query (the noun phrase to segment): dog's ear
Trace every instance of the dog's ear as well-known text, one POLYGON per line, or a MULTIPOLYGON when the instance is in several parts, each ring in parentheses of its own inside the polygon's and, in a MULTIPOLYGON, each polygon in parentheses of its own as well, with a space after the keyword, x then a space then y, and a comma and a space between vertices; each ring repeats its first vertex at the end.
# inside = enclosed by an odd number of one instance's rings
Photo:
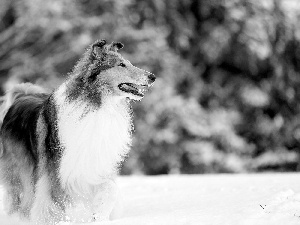
POLYGON ((109 46, 109 50, 111 51, 115 51, 116 52, 118 50, 123 48, 125 46, 120 42, 112 42, 109 46))
POLYGON ((106 46, 106 40, 102 39, 97 41, 93 44, 92 45, 92 51, 91 55, 93 58, 94 59, 101 59, 102 57, 103 51, 106 51, 105 44, 106 46))

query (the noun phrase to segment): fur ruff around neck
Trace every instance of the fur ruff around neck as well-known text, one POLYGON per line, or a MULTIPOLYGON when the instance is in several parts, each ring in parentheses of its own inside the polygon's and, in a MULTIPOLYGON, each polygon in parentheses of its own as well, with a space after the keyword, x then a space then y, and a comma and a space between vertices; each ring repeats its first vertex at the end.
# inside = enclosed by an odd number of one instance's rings
POLYGON ((100 183, 103 178, 109 178, 114 176, 117 172, 119 166, 128 152, 131 144, 132 123, 131 116, 131 111, 125 98, 115 97, 108 97, 102 100, 102 105, 96 110, 89 110, 89 105, 84 102, 76 101, 68 101, 66 95, 66 85, 62 85, 55 93, 54 97, 58 110, 58 134, 60 142, 62 146, 62 153, 59 171, 62 186, 71 191, 80 192, 88 192, 91 187, 100 183))

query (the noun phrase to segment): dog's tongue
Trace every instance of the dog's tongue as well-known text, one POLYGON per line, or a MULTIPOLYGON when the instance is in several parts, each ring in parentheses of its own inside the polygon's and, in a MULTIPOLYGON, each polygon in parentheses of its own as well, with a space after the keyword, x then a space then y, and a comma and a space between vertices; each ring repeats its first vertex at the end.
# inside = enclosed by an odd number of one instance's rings
POLYGON ((125 83, 121 85, 122 87, 123 88, 127 90, 128 91, 135 91, 138 89, 131 84, 125 83))
POLYGON ((119 85, 119 87, 122 91, 129 92, 135 95, 137 95, 143 97, 144 95, 144 94, 146 87, 138 85, 136 85, 132 83, 123 83, 119 85))

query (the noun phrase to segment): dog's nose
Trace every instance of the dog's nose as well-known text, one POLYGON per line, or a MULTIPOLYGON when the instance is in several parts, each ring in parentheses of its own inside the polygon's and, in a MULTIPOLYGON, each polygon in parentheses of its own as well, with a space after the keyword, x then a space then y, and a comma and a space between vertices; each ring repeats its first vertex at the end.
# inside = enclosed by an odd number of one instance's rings
POLYGON ((148 76, 149 81, 152 83, 156 80, 156 76, 154 74, 150 73, 148 76))

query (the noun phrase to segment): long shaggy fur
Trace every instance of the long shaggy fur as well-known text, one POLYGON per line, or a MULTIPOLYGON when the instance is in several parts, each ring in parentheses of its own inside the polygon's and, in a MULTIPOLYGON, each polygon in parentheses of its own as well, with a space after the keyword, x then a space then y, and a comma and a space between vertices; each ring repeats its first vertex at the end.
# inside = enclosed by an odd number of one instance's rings
POLYGON ((128 98, 138 100, 143 97, 143 89, 153 83, 155 78, 153 74, 135 67, 116 51, 124 46, 120 43, 113 43, 109 45, 103 40, 92 44, 68 78, 60 87, 50 93, 38 86, 26 83, 18 85, 7 93, 0 108, 0 123, 1 127, 0 144, 0 178, 6 190, 6 209, 9 214, 16 213, 31 220, 35 224, 56 224, 60 221, 82 221, 83 217, 73 212, 76 208, 81 206, 87 221, 100 220, 107 220, 112 212, 117 199, 117 189, 114 179, 121 163, 128 152, 131 144, 132 122, 128 98))
POLYGON ((35 137, 36 133, 34 126, 38 118, 42 106, 48 95, 45 90, 37 86, 27 83, 16 86, 6 94, 4 101, 1 107, 1 114, 0 118, 1 122, 1 146, 2 152, 0 160, 0 168, 2 181, 6 188, 6 200, 5 204, 8 213, 20 212, 24 216, 29 216, 30 207, 34 198, 33 194, 34 190, 32 185, 37 176, 34 173, 35 164, 37 160, 37 150, 36 152, 37 141, 35 137))

